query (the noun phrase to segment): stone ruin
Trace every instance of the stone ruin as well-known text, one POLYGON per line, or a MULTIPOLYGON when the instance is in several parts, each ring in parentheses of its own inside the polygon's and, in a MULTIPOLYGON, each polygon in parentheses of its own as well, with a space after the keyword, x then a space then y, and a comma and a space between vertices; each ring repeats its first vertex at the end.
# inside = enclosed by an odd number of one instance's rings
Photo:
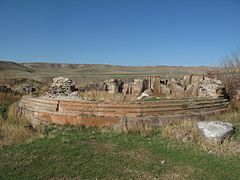
POLYGON ((104 88, 106 91, 112 94, 116 93, 120 93, 122 92, 123 84, 124 84, 122 80, 118 79, 109 79, 111 80, 107 80, 103 82, 104 88))
MULTIPOLYGON (((149 97, 157 97, 170 99, 173 98, 177 99, 186 98, 226 98, 227 96, 226 92, 225 87, 221 81, 216 79, 211 78, 201 75, 194 75, 186 75, 178 79, 161 79, 160 76, 149 76, 143 79, 136 79, 128 80, 124 81, 120 79, 114 79, 106 80, 102 82, 96 84, 90 85, 86 87, 86 91, 93 90, 101 91, 105 91, 111 94, 121 93, 127 97, 127 100, 140 100, 149 97)), ((52 98, 59 97, 78 97, 78 90, 75 86, 75 82, 67 78, 61 77, 53 78, 53 82, 51 87, 47 93, 47 96, 52 98)))
POLYGON ((150 76, 143 79, 134 79, 129 82, 124 82, 119 79, 113 79, 103 82, 101 90, 104 90, 112 94, 117 93, 122 93, 127 96, 132 97, 139 100, 143 98, 153 96, 158 97, 162 97, 170 99, 173 98, 218 98, 222 97, 226 98, 227 96, 226 92, 225 87, 221 81, 216 79, 211 78, 201 75, 194 75, 190 74, 192 75, 187 75, 182 77, 178 79, 161 79, 160 76, 150 76))
MULTIPOLYGON (((194 118, 200 118, 224 112, 228 109, 228 99, 223 99, 218 97, 224 97, 225 93, 224 87, 221 81, 203 76, 199 75, 188 75, 178 79, 162 79, 158 76, 150 76, 143 79, 135 79, 125 82, 119 79, 112 79, 98 84, 98 88, 111 94, 120 93, 124 99, 117 102, 113 101, 112 102, 94 101, 88 99, 80 98, 77 90, 75 86, 75 82, 67 78, 59 77, 53 79, 53 83, 46 96, 35 97, 33 96, 24 96, 18 105, 18 114, 32 122, 51 122, 59 124, 82 125, 86 126, 109 127, 116 129, 133 129, 137 127, 141 124, 148 123, 155 126, 160 126, 165 122, 175 120, 194 118), (156 101, 138 101, 150 96, 155 97, 167 97, 162 100, 156 101), (216 98, 210 100, 208 98, 216 98)), ((211 125, 210 129, 217 127, 211 125)), ((208 130, 208 126, 202 127, 208 130)), ((225 132, 221 137, 225 138, 225 132)))
POLYGON ((78 90, 75 86, 75 82, 73 81, 68 78, 60 77, 58 77, 53 79, 53 82, 50 89, 49 90, 46 95, 49 97, 53 98, 58 97, 70 96, 71 97, 78 97, 78 93, 77 90, 78 90))

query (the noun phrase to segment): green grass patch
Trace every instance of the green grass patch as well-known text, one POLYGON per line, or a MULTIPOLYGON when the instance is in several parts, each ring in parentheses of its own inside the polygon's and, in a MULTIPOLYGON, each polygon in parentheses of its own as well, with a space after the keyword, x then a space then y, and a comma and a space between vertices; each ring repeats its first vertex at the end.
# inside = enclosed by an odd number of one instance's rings
POLYGON ((159 101, 160 99, 161 98, 157 97, 153 96, 155 97, 150 97, 143 100, 145 101, 159 101))
POLYGON ((58 179, 60 178, 93 179, 151 179, 155 178, 164 179, 238 179, 240 176, 240 158, 231 156, 218 156, 200 151, 194 148, 183 145, 179 142, 174 142, 168 139, 163 138, 159 132, 150 137, 145 137, 135 134, 125 134, 115 133, 110 131, 102 132, 98 129, 92 128, 66 127, 51 127, 45 128, 45 138, 38 139, 30 143, 4 147, 0 149, 0 179, 58 179))

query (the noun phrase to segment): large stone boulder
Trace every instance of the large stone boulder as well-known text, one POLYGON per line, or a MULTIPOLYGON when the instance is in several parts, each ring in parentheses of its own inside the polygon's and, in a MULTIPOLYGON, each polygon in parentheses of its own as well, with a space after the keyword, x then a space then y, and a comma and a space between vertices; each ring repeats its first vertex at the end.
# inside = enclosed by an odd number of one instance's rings
POLYGON ((203 121, 197 123, 197 127, 200 131, 203 138, 206 140, 211 142, 222 143, 224 139, 229 138, 234 132, 234 128, 232 124, 230 123, 223 122, 219 121, 203 121))

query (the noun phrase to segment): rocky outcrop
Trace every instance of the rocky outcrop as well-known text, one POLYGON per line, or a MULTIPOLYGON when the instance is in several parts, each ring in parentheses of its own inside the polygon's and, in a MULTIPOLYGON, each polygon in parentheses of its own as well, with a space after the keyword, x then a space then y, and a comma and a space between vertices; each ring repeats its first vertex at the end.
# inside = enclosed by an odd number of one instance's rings
POLYGON ((224 139, 225 139, 231 136, 234 132, 234 128, 232 124, 231 123, 227 123, 219 121, 203 121, 197 123, 197 126, 201 133, 202 137, 206 140, 211 142, 222 143, 224 139))

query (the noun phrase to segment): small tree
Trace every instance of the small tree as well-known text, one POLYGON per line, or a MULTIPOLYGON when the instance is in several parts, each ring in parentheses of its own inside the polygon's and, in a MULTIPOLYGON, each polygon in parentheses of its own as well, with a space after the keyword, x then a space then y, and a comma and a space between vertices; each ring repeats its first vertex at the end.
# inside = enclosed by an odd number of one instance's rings
POLYGON ((83 81, 83 86, 87 85, 86 84, 87 75, 89 75, 93 70, 93 65, 91 64, 85 64, 83 65, 78 65, 78 74, 80 75, 80 79, 81 77, 83 81))
POLYGON ((240 50, 233 52, 225 58, 224 58, 220 64, 220 67, 218 67, 210 71, 209 71, 208 75, 212 77, 215 77, 223 82, 226 87, 226 89, 231 99, 233 98, 236 92, 240 87, 240 50))

